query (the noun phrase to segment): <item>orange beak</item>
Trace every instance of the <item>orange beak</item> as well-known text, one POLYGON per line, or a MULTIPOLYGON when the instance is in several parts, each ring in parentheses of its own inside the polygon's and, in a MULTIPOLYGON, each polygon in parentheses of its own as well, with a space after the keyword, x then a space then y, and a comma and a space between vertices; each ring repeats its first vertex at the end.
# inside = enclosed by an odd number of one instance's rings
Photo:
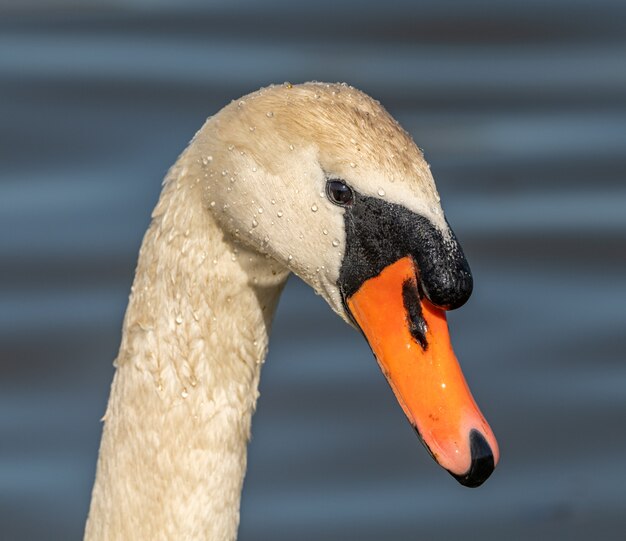
POLYGON ((355 293, 345 301, 354 319, 364 334, 381 368, 406 415, 434 459, 464 485, 474 487, 483 483, 490 475, 499 459, 498 445, 493 433, 474 400, 463 375, 451 345, 445 312, 419 296, 415 266, 411 257, 404 257, 384 269, 379 275, 365 281, 355 293))

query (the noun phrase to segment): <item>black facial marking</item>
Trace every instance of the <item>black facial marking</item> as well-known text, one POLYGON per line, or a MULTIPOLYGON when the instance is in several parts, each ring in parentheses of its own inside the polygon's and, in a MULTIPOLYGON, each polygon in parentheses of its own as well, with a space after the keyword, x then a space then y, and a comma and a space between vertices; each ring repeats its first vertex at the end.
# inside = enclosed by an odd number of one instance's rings
POLYGON ((420 293, 439 308, 452 309, 463 305, 470 296, 473 285, 471 273, 463 252, 451 230, 449 238, 444 240, 443 233, 426 218, 400 205, 354 192, 352 204, 345 209, 346 248, 338 282, 345 300, 353 295, 366 280, 378 275, 387 266, 406 256, 411 256, 417 266, 420 293))
POLYGON ((404 306, 407 311, 407 318, 409 326, 409 330, 414 340, 421 346, 424 351, 429 347, 426 338, 426 323, 422 315, 421 302, 415 281, 409 279, 404 282, 402 290, 404 306))
POLYGON ((482 434, 473 428, 470 433, 470 445, 472 460, 468 473, 461 475, 451 474, 463 485, 472 488, 480 486, 491 474, 495 470, 495 465, 493 453, 489 445, 482 434))

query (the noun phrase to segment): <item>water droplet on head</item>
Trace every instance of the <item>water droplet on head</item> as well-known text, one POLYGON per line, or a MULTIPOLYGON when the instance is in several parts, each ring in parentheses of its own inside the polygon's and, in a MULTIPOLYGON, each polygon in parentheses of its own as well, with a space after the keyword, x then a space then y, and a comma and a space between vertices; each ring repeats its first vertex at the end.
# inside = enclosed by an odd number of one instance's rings
POLYGON ((333 247, 335 247, 339 246, 339 242, 340 243, 338 239, 334 239, 332 242, 333 247))
POLYGON ((227 145, 229 146, 227 147, 229 151, 232 151, 234 149, 234 145, 230 144, 231 145, 227 145))
POLYGON ((350 162, 350 164, 349 164, 351 168, 355 168, 356 167, 356 163, 354 162, 350 162))
POLYGON ((255 131, 255 127, 254 126, 250 126, 249 129, 250 132, 254 132, 255 131))
POLYGON ((292 144, 289 145, 289 150, 292 151, 294 150, 294 145, 292 144))
POLYGON ((311 207, 311 209, 313 212, 317 212, 318 210, 318 206, 315 204, 314 203, 311 207))
POLYGON ((383 196, 385 196, 385 190, 381 188, 378 191, 378 195, 382 197, 383 196))
POLYGON ((183 318, 181 314, 178 314, 175 319, 175 322, 180 325, 183 321, 183 318))
POLYGON ((288 256, 288 260, 290 261, 294 258, 293 257, 290 253, 288 256))
POLYGON ((189 394, 186 388, 183 388, 182 393, 181 391, 181 396, 184 400, 185 399, 189 396, 189 394))
POLYGON ((222 170, 221 174, 222 176, 226 176, 227 175, 227 171, 226 170, 222 170))
POLYGON ((213 207, 217 204, 216 203, 215 201, 211 201, 210 204, 211 207, 213 207))
POLYGON ((283 215, 283 211, 278 211, 277 214, 277 215, 280 219, 283 215))
POLYGON ((255 166, 253 166, 252 169, 253 172, 256 172, 257 171, 257 167, 255 166))
POLYGON ((275 199, 271 199, 271 204, 274 205, 276 204, 276 200, 275 199))
POLYGON ((267 111, 269 112, 266 112, 266 116, 269 118, 273 117, 274 115, 275 114, 271 111, 267 111))
POLYGON ((258 226, 258 221, 255 219, 253 219, 252 222, 252 227, 254 228, 258 226))
POLYGON ((327 229, 323 229, 323 233, 324 235, 328 235, 328 231, 327 229))
POLYGON ((258 213, 261 214, 263 213, 263 208, 261 207, 258 208, 258 213))

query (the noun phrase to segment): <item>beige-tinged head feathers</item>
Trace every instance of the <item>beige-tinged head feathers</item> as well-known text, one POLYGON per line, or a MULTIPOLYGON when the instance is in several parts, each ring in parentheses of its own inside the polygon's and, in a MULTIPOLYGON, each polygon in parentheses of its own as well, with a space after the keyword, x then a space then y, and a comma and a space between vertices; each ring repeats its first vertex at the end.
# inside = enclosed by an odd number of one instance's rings
POLYGON ((218 136, 224 143, 233 145, 249 154, 264 170, 279 174, 282 165, 289 161, 292 148, 312 145, 317 149, 320 164, 328 173, 350 177, 376 172, 388 182, 400 182, 407 185, 419 197, 436 197, 434 182, 422 153, 410 136, 377 100, 350 86, 343 84, 309 83, 300 85, 279 85, 262 89, 230 104, 221 111, 216 119, 218 136))

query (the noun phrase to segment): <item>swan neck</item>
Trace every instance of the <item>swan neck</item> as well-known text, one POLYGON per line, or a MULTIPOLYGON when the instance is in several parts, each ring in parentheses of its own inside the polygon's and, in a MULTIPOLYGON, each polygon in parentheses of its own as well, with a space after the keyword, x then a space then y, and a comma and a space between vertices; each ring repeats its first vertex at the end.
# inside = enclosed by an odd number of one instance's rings
POLYGON ((265 356, 272 317, 287 274, 276 262, 242 246, 225 233, 202 204, 193 144, 169 173, 151 223, 143 241, 123 327, 122 339, 106 414, 94 488, 85 535, 86 540, 184 539, 235 540, 239 519, 240 494, 246 467, 246 448, 250 433, 251 416, 257 402, 260 371, 265 356))

